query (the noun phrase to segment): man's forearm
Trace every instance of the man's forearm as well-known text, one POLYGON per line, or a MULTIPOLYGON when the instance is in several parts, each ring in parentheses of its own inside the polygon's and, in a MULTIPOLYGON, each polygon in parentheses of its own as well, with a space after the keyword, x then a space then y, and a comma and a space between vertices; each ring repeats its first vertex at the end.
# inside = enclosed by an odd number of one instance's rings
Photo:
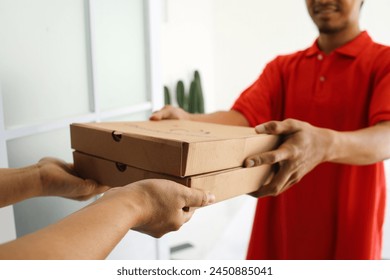
POLYGON ((329 149, 327 161, 339 163, 358 165, 366 165, 375 163, 390 158, 390 121, 383 122, 371 127, 351 132, 332 132, 332 143, 329 149))
POLYGON ((249 126, 248 122, 242 114, 236 111, 232 110, 228 111, 220 111, 208 114, 193 114, 190 116, 191 120, 196 121, 213 123, 229 125, 244 126, 249 126))

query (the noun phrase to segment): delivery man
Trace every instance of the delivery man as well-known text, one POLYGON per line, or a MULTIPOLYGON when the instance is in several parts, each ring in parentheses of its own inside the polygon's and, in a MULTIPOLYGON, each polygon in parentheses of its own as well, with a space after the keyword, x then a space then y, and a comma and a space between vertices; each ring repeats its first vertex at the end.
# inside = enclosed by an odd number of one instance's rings
POLYGON ((169 119, 183 119, 255 127, 258 133, 281 135, 282 142, 278 149, 248 158, 245 163, 247 167, 265 164, 279 165, 278 171, 270 182, 260 188, 257 194, 262 197, 258 202, 247 258, 252 259, 381 259, 381 254, 386 192, 383 160, 390 158, 390 48, 373 42, 367 32, 359 30, 359 16, 364 0, 306 0, 307 9, 319 32, 319 36, 313 45, 306 49, 289 55, 279 56, 268 64, 256 82, 241 94, 230 111, 199 115, 192 115, 171 106, 166 107, 150 116, 152 120, 169 119))

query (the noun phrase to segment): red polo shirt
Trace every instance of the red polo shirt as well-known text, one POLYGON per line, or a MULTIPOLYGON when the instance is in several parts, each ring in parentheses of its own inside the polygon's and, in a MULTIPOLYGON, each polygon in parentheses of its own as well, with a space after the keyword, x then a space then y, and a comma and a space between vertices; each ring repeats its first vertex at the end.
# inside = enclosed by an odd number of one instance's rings
MULTIPOLYGON (((364 166, 357 166, 327 163, 322 163, 308 174, 295 186, 278 196, 259 199, 252 231, 248 252, 248 259, 380 259, 381 254, 386 192, 383 163, 364 166)), ((373 42, 366 32, 362 32, 357 38, 327 55, 319 49, 316 42, 308 49, 290 55, 280 56, 268 64, 259 78, 254 84, 242 93, 232 108, 242 113, 253 127, 266 121, 292 118, 308 122, 316 126, 342 131, 356 130, 374 125, 381 121, 390 120, 390 48, 373 42)))

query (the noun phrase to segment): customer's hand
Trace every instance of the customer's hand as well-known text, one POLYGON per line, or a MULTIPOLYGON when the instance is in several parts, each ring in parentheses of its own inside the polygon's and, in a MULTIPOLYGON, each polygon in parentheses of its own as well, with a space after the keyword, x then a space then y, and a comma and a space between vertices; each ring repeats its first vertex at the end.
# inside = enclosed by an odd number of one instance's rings
MULTIPOLYGON (((129 225, 132 229, 158 238, 170 231, 176 231, 193 216, 194 207, 200 207, 208 205, 215 201, 214 195, 208 194, 201 190, 189 188, 171 181, 154 179, 149 179, 136 182, 126 186, 111 189, 104 194, 96 203, 122 203, 128 208, 128 218, 131 220, 129 225)), ((125 210, 122 215, 127 215, 125 210)))
POLYGON ((150 116, 150 120, 155 121, 167 119, 176 119, 187 120, 191 120, 191 114, 178 107, 175 107, 170 105, 166 105, 161 109, 155 112, 150 116))
POLYGON ((252 156, 246 159, 245 164, 246 168, 265 164, 278 165, 275 172, 268 182, 252 195, 257 196, 275 196, 280 194, 285 191, 298 182, 309 172, 319 164, 326 161, 327 151, 330 145, 330 139, 331 135, 330 130, 312 126, 308 123, 292 119, 288 119, 280 122, 274 121, 265 123, 256 127, 256 132, 260 134, 265 134, 280 135, 282 140, 281 145, 275 150, 252 156))
POLYGON ((73 165, 56 158, 43 158, 37 163, 40 179, 40 196, 59 196, 76 200, 86 200, 109 189, 109 187, 101 185, 92 180, 79 178, 73 169, 73 165))

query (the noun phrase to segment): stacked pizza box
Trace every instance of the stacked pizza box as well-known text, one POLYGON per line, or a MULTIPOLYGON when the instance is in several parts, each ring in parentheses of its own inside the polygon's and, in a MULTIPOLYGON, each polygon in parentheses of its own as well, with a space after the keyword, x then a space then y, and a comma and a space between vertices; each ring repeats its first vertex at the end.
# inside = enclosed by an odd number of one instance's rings
POLYGON ((253 192, 265 183, 271 172, 271 167, 267 165, 249 168, 243 167, 245 159, 249 156, 271 150, 277 145, 277 137, 269 135, 257 135, 253 128, 222 125, 180 120, 165 120, 163 121, 123 122, 89 123, 71 124, 71 141, 74 159, 75 170, 83 177, 93 179, 100 183, 114 187, 122 186, 140 180, 154 178, 172 180, 191 188, 197 188, 209 191, 215 194, 217 202, 231 198, 236 196, 253 192))

